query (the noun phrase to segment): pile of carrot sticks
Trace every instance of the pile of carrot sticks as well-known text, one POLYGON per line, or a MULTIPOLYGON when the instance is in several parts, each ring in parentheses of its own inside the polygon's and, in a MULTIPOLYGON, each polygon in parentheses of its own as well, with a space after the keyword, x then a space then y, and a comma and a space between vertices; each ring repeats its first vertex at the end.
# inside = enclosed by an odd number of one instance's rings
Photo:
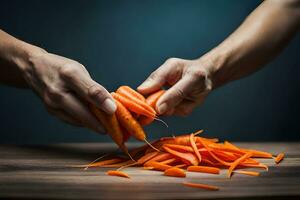
MULTIPOLYGON (((284 152, 274 156, 271 153, 252 149, 241 148, 227 141, 221 142, 216 138, 207 138, 199 136, 202 130, 189 134, 171 137, 164 137, 151 143, 147 141, 143 126, 151 124, 153 120, 158 119, 155 107, 157 100, 164 94, 165 90, 160 90, 146 97, 142 95, 128 86, 120 86, 117 91, 111 93, 117 105, 117 109, 114 115, 108 115, 93 105, 90 105, 90 109, 105 128, 108 133, 121 150, 127 154, 130 158, 125 158, 121 156, 113 156, 108 159, 99 161, 97 160, 89 164, 81 166, 86 168, 95 167, 117 168, 117 170, 111 170, 107 171, 107 175, 129 178, 129 175, 120 170, 129 167, 142 167, 146 170, 150 170, 163 171, 165 176, 182 177, 186 177, 186 171, 200 173, 219 174, 221 169, 227 169, 227 175, 230 179, 233 173, 238 173, 253 176, 259 176, 259 172, 255 171, 243 170, 246 168, 261 168, 268 171, 268 166, 259 162, 256 158, 273 159, 277 165, 284 157, 284 152), (125 143, 131 135, 138 140, 146 142, 144 146, 128 151, 125 143)), ((210 190, 218 190, 219 188, 215 186, 197 183, 183 182, 185 186, 205 189, 210 190)))
MULTIPOLYGON (((115 170, 109 170, 106 174, 113 176, 119 176, 129 178, 129 175, 121 170, 128 167, 142 167, 146 170, 150 170, 163 171, 165 176, 179 177, 183 178, 186 177, 186 171, 200 173, 219 174, 221 169, 227 169, 227 177, 231 177, 235 173, 243 174, 251 176, 258 176, 261 174, 257 171, 245 170, 247 168, 261 168, 268 171, 268 166, 259 162, 256 158, 273 159, 277 165, 284 157, 284 153, 280 153, 275 157, 271 153, 252 149, 241 148, 227 141, 221 143, 217 138, 209 138, 201 137, 198 135, 204 131, 201 130, 194 133, 173 137, 165 137, 151 143, 151 144, 155 149, 147 145, 134 149, 129 152, 134 160, 128 159, 118 156, 111 157, 108 159, 91 163, 87 165, 81 166, 87 168, 91 167, 118 168, 115 170)), ((219 188, 215 186, 197 183, 183 182, 183 185, 190 187, 196 187, 209 190, 218 190, 219 188)))

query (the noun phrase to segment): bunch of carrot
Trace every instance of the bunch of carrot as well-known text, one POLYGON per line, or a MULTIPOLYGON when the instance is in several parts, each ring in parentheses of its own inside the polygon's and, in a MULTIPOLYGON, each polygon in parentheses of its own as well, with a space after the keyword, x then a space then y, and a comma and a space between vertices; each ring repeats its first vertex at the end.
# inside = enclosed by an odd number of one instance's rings
POLYGON ((145 126, 149 124, 155 119, 157 119, 157 113, 155 110, 155 105, 160 96, 164 93, 164 90, 160 90, 150 95, 146 98, 142 95, 128 86, 120 86, 116 91, 111 93, 117 105, 117 109, 114 115, 108 115, 99 109, 95 105, 90 104, 90 109, 101 123, 102 123, 108 133, 114 141, 119 147, 122 150, 131 157, 125 144, 131 135, 138 140, 147 142, 146 135, 144 131, 142 126, 145 126))
MULTIPOLYGON (((151 143, 151 145, 156 148, 154 149, 146 145, 132 150, 129 152, 136 161, 122 158, 123 157, 116 157, 105 160, 92 163, 85 165, 86 168, 91 167, 104 167, 119 168, 116 170, 111 170, 107 172, 108 175, 119 176, 130 178, 127 174, 120 170, 131 166, 141 166, 147 170, 154 170, 163 171, 165 176, 186 177, 186 171, 202 173, 219 174, 221 169, 227 169, 227 175, 230 179, 233 173, 237 173, 254 176, 259 176, 259 172, 255 171, 243 170, 243 168, 262 168, 268 171, 268 166, 259 162, 256 158, 274 159, 277 164, 283 159, 284 155, 283 153, 278 154, 278 156, 273 156, 271 153, 252 149, 241 148, 227 141, 222 143, 216 138, 209 138, 201 137, 198 135, 204 131, 201 130, 194 133, 173 137, 165 137, 151 143)), ((183 184, 190 187, 196 187, 211 190, 218 190, 218 187, 209 185, 185 182, 183 184)))

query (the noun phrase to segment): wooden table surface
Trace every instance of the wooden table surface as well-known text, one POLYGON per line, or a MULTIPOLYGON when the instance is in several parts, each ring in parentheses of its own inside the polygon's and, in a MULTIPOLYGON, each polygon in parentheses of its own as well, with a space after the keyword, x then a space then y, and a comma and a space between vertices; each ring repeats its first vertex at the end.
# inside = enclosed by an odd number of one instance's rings
POLYGON ((273 153, 286 152, 287 156, 282 163, 276 166, 272 160, 262 160, 262 162, 268 164, 270 167, 268 172, 262 170, 261 176, 257 177, 252 177, 239 174, 235 174, 231 179, 226 178, 226 170, 222 171, 221 175, 214 175, 195 173, 187 173, 187 178, 179 178, 162 176, 161 172, 143 170, 140 168, 129 168, 124 170, 131 176, 131 179, 107 176, 104 172, 108 169, 91 169, 84 171, 82 169, 69 167, 70 165, 85 164, 91 161, 106 152, 112 152, 116 149, 111 143, 80 143, 76 144, 35 145, 0 145, 0 199, 14 199, 18 198, 27 199, 141 199, 270 199, 300 199, 300 143, 235 143, 243 147, 268 151, 273 153), (189 181, 198 182, 216 185, 220 187, 220 191, 206 191, 199 189, 183 187, 181 183, 184 181, 189 181))

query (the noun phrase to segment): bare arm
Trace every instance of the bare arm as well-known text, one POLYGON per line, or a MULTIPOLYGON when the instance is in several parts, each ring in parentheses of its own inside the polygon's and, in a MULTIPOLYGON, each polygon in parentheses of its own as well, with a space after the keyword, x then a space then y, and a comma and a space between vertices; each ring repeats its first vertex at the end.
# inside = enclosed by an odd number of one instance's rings
POLYGON ((93 104, 99 108, 110 114, 115 112, 116 106, 109 92, 102 86, 92 79, 90 75, 83 65, 73 60, 57 55, 49 53, 42 49, 33 45, 21 41, 0 30, 0 83, 30 88, 36 92, 43 101, 49 113, 54 115, 62 120, 72 124, 89 128, 97 132, 102 132, 104 131, 101 125, 89 110, 87 103, 93 104))
POLYGON ((194 60, 187 60, 175 58, 168 59, 164 64, 151 74, 147 80, 138 88, 140 92, 147 94, 152 92, 165 85, 173 86, 161 97, 157 103, 157 109, 160 113, 182 115, 187 115, 191 113, 194 108, 202 103, 209 92, 213 89, 223 85, 228 82, 241 78, 255 72, 275 57, 288 43, 297 32, 300 25, 300 0, 266 0, 252 12, 237 30, 233 33, 219 45, 198 59, 194 60))

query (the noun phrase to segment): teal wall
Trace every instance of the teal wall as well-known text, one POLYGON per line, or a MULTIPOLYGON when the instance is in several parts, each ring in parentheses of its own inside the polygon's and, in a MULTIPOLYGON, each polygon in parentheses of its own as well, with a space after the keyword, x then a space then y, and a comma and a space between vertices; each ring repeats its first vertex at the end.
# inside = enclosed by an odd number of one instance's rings
MULTIPOLYGON (((156 68, 166 59, 170 57, 177 57, 191 59, 198 57, 211 49, 228 36, 261 1, 257 0, 240 1, 236 0, 227 0, 203 1, 199 0, 129 1, 35 1, 31 0, 25 1, 3 0, 0 7, 0 28, 19 38, 42 47, 51 52, 75 59, 85 65, 95 79, 111 91, 124 84, 136 87, 156 68)), ((299 116, 300 62, 300 38, 299 34, 279 57, 262 70, 247 78, 227 85, 213 92, 207 99, 204 105, 196 110, 191 116, 184 118, 170 117, 165 119, 169 125, 169 130, 157 122, 147 129, 150 138, 190 132, 202 128, 206 129, 209 136, 233 140, 300 140, 299 116)), ((67 125, 48 115, 41 102, 32 92, 4 86, 0 86, 0 100, 1 110, 0 114, 1 136, 0 143, 46 143, 51 142, 108 141, 108 137, 98 135, 82 128, 77 128, 67 125)))

